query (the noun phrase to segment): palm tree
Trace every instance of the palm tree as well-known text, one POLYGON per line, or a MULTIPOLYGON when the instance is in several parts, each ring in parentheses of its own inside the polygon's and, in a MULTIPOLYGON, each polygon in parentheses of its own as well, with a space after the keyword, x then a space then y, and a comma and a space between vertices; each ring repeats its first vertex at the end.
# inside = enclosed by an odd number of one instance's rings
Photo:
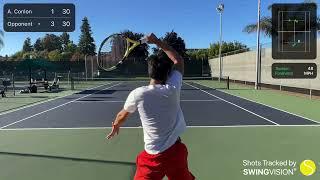
MULTIPOLYGON (((272 18, 269 16, 265 16, 261 18, 260 23, 260 31, 262 31, 266 36, 271 37, 272 35, 272 18)), ((253 23, 246 26, 245 27, 243 30, 243 32, 250 33, 248 34, 253 33, 257 31, 257 23, 253 23)), ((320 30, 320 17, 317 17, 317 29, 320 30)), ((304 0, 303 4, 304 3, 315 3, 315 1, 313 0, 304 0)), ((272 5, 270 5, 269 7, 268 5, 268 10, 270 10, 272 9, 272 5)))

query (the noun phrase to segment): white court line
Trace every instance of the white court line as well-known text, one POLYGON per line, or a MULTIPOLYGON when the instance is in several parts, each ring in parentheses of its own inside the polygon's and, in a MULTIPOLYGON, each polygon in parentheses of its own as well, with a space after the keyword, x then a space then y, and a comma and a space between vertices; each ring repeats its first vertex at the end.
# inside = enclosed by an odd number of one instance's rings
MULTIPOLYGON (((271 128, 276 128, 295 127, 319 127, 320 129, 320 125, 318 124, 316 125, 277 125, 279 126, 271 125, 236 125, 218 126, 187 126, 187 128, 264 128, 262 127, 271 128)), ((77 127, 73 128, 14 128, 4 129, 0 129, 0 133, 2 131, 22 131, 41 130, 93 130, 106 129, 110 129, 113 127, 77 127)), ((120 127, 123 129, 142 129, 142 127, 120 127)))
MULTIPOLYGON (((88 101, 77 101, 74 103, 124 103, 125 101, 118 100, 117 102, 116 100, 114 101, 103 100, 99 101, 101 100, 95 101, 96 100, 90 101, 90 100, 88 101)), ((219 99, 214 99, 212 100, 179 100, 182 102, 212 102, 223 101, 219 99)))
POLYGON ((190 86, 203 92, 207 94, 223 101, 230 104, 243 110, 258 117, 263 119, 276 125, 281 125, 269 119, 262 116, 251 111, 240 106, 236 104, 226 100, 222 98, 212 94, 206 91, 199 88, 188 83, 184 82, 186 84, 190 86))
MULTIPOLYGON (((61 96, 54 98, 38 102, 28 105, 18 108, 10 110, 0 113, 0 116, 11 113, 31 107, 45 103, 50 102, 54 100, 60 99, 65 97, 73 95, 75 93, 64 96, 61 96)), ((98 87, 104 86, 112 83, 107 83, 107 84, 96 86, 85 90, 91 90, 95 88, 100 88, 98 87)))
MULTIPOLYGON (((14 122, 1 127, 0 128, 1 129, 5 128, 7 127, 18 123, 29 119, 45 113, 58 108, 74 102, 78 100, 82 99, 97 93, 107 89, 109 89, 113 87, 121 84, 122 83, 118 83, 114 85, 113 85, 101 90, 95 92, 81 97, 65 103, 59 105, 54 107, 41 112, 35 114, 30 116, 14 122)), ((106 85, 108 85, 107 83, 106 85)))
POLYGON ((222 101, 219 99, 214 99, 212 100, 181 100, 179 101, 186 102, 211 102, 222 101))
MULTIPOLYGON (((290 112, 274 107, 270 105, 265 104, 263 103, 248 99, 248 98, 243 97, 232 94, 225 91, 220 90, 218 89, 214 89, 216 90, 229 95, 243 99, 248 101, 262 105, 276 110, 286 113, 290 114, 294 116, 302 118, 313 122, 319 124, 319 122, 315 120, 313 120, 309 118, 299 115, 298 115, 294 113, 290 112)), ((201 84, 201 86, 205 86, 206 87, 211 88, 211 87, 204 85, 201 84)))

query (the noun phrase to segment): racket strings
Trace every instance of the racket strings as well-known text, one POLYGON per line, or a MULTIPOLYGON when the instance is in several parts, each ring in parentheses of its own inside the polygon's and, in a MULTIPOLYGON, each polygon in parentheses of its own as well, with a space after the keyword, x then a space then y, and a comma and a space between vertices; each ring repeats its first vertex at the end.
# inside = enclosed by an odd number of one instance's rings
POLYGON ((112 36, 108 38, 102 46, 99 53, 98 62, 100 67, 104 69, 108 69, 113 68, 119 64, 123 59, 128 44, 126 40, 123 37, 119 36, 112 36))

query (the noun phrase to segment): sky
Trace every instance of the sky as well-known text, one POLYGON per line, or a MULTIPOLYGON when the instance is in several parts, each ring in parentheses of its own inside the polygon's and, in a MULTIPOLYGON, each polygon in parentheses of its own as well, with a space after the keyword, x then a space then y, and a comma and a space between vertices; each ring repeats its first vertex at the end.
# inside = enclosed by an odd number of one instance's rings
MULTIPOLYGON (((179 34, 185 41, 187 48, 208 48, 210 43, 219 42, 219 15, 216 10, 216 6, 222 1, 214 0, 32 0, 1 0, 1 6, 6 3, 71 3, 75 4, 76 10, 76 30, 69 33, 72 41, 78 43, 80 32, 81 20, 86 16, 89 20, 92 29, 93 37, 97 46, 109 35, 115 33, 128 29, 135 32, 146 33, 152 32, 161 38, 165 33, 173 30, 179 34)), ((248 34, 243 32, 243 28, 248 24, 257 22, 257 0, 224 0, 225 9, 223 13, 223 41, 238 41, 245 44, 249 47, 256 46, 256 33, 248 34)), ((42 37, 47 33, 27 32, 4 32, 4 41, 5 45, 0 51, 0 55, 10 55, 22 49, 23 41, 29 36, 33 44, 38 37, 42 37)), ((262 16, 270 16, 272 13, 266 8, 273 3, 288 3, 301 2, 304 0, 261 0, 261 12, 262 16)), ((261 43, 270 43, 271 39, 262 35, 261 43)), ((0 17, 0 27, 3 31, 3 17, 0 17)), ((0 9, 0 15, 3 16, 3 6, 0 9)), ((53 33, 59 35, 62 33, 53 33)))

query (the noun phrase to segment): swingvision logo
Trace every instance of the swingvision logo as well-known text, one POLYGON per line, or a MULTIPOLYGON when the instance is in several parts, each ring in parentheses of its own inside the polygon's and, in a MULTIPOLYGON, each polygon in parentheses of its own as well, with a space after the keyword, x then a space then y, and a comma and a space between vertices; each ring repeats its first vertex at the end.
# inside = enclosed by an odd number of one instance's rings
POLYGON ((304 176, 311 176, 316 175, 317 171, 317 165, 315 161, 308 159, 304 160, 300 162, 293 160, 267 160, 263 159, 265 160, 243 160, 242 163, 242 175, 247 176, 297 176, 295 175, 304 176))
POLYGON ((310 160, 305 160, 301 162, 300 166, 300 170, 301 174, 303 174, 305 176, 309 176, 313 175, 316 171, 316 165, 314 161, 310 160))
POLYGON ((297 171, 298 166, 297 162, 294 160, 267 160, 263 159, 265 160, 243 160, 242 163, 243 168, 241 173, 245 176, 294 176, 298 170, 297 171))

